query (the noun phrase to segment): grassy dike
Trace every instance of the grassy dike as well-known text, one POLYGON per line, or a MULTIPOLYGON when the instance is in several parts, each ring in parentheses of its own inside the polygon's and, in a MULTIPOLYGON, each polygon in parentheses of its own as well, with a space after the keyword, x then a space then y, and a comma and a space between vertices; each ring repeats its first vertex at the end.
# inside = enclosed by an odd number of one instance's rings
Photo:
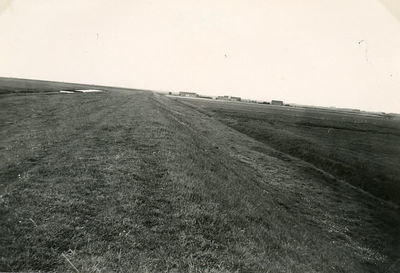
POLYGON ((148 92, 116 92, 96 94, 6 96, 0 99, 1 128, 0 132, 2 153, 0 169, 0 179, 6 182, 2 189, 0 228, 0 271, 8 271, 153 272, 384 272, 392 265, 396 258, 393 247, 388 243, 392 238, 384 232, 375 215, 383 212, 391 217, 396 211, 340 182, 333 189, 327 182, 330 178, 322 173, 311 171, 306 163, 284 155, 277 158, 276 151, 172 99, 148 92))

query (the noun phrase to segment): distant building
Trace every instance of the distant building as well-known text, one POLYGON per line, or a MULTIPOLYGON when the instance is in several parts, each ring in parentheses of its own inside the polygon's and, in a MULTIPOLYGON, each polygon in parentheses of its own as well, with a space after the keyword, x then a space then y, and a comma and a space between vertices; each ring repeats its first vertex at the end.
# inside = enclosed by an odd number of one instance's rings
POLYGON ((198 95, 199 98, 208 99, 214 99, 210 96, 198 95))
POLYGON ((226 96, 218 96, 217 99, 219 100, 234 101, 241 101, 241 98, 239 97, 237 97, 225 95, 226 96))
POLYGON ((283 102, 284 101, 272 100, 271 103, 271 105, 283 106, 284 105, 283 102))
POLYGON ((234 101, 241 101, 241 97, 237 97, 231 96, 229 100, 234 101))
POLYGON ((179 96, 188 97, 197 97, 197 94, 193 92, 179 92, 179 96))

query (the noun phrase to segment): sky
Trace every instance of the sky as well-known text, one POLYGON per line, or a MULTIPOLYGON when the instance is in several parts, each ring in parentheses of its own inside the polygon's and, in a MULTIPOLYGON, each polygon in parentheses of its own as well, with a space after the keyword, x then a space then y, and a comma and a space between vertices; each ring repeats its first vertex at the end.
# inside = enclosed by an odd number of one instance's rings
POLYGON ((205 95, 229 95, 260 100, 282 100, 287 103, 354 108, 364 110, 400 113, 400 0, 211 0, 194 1, 168 0, 129 0, 73 0, 65 1, 43 0, 0 0, 0 76, 117 86, 144 89, 170 91, 190 91, 205 95))

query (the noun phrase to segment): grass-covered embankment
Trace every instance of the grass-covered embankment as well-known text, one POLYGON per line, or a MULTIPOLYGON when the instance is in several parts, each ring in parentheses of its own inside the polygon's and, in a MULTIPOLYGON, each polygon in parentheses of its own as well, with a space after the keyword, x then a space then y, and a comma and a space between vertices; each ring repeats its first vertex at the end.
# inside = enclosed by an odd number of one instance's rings
POLYGON ((83 272, 93 271, 182 272, 189 271, 236 272, 384 272, 394 261, 393 249, 384 249, 391 237, 380 230, 374 215, 389 209, 383 206, 372 210, 363 204, 380 205, 373 199, 354 200, 363 197, 340 184, 335 192, 324 184, 327 178, 313 174, 304 174, 299 171, 299 161, 286 162, 269 155, 271 151, 260 144, 191 109, 166 98, 146 92, 110 92, 101 94, 43 95, 8 96, 1 99, 1 180, 6 181, 1 206, 1 250, 0 271, 72 271, 76 269, 83 272))
POLYGON ((225 124, 265 144, 285 153, 310 163, 330 174, 368 192, 374 196, 400 205, 400 144, 400 121, 386 119, 382 117, 374 117, 357 115, 353 113, 338 113, 312 109, 280 108, 247 104, 217 103, 210 101, 191 100, 190 104, 199 106, 225 124))

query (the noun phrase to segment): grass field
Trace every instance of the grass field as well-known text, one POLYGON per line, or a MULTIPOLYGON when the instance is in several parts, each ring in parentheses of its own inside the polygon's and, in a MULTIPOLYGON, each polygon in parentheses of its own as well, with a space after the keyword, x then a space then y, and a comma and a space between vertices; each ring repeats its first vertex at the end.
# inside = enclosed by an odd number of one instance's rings
POLYGON ((395 263, 400 256, 399 209, 328 175, 304 161, 286 154, 225 125, 234 121, 231 113, 229 117, 218 114, 212 118, 213 110, 186 105, 167 97, 144 91, 133 92, 123 90, 94 94, 9 94, 0 96, 0 177, 1 181, 0 256, 0 271, 9 271, 154 272, 398 272, 400 265, 395 263))
POLYGON ((190 100, 190 104, 199 107, 225 124, 249 136, 281 151, 306 161, 325 171, 362 189, 377 197, 400 204, 400 120, 350 113, 330 112, 322 110, 292 108, 288 107, 280 107, 243 103, 230 103, 207 100, 190 100))
POLYGON ((59 93, 60 90, 68 90, 91 89, 98 89, 108 91, 123 90, 127 90, 132 91, 135 89, 119 88, 108 86, 94 85, 63 82, 46 81, 36 80, 21 79, 17 78, 12 78, 0 77, 0 94, 17 94, 42 93, 59 93))

